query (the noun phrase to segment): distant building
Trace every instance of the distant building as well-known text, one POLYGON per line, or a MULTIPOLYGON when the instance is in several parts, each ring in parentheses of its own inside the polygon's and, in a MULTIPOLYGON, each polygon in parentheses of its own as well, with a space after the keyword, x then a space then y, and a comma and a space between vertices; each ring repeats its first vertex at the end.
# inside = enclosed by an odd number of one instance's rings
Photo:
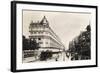
POLYGON ((49 24, 49 23, 45 16, 44 16, 42 20, 39 22, 40 21, 36 22, 33 22, 33 20, 30 24, 29 28, 30 36, 29 37, 32 41, 34 38, 37 42, 37 44, 38 42, 40 46, 39 50, 41 51, 44 51, 48 50, 57 52, 58 51, 63 51, 64 49, 64 47, 59 38, 50 27, 49 24))

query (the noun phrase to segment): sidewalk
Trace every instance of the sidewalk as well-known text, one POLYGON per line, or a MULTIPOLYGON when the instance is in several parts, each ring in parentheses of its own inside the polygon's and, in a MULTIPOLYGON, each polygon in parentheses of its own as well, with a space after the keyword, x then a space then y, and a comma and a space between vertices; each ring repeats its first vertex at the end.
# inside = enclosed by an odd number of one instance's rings
POLYGON ((38 58, 37 60, 34 56, 32 57, 24 58, 23 63, 25 63, 34 62, 38 60, 38 58))
POLYGON ((61 53, 59 54, 54 54, 52 58, 50 59, 48 59, 44 61, 40 61, 38 57, 37 60, 34 56, 32 57, 24 58, 23 63, 27 63, 36 62, 50 62, 63 61, 68 61, 70 59, 67 58, 65 53, 61 53))

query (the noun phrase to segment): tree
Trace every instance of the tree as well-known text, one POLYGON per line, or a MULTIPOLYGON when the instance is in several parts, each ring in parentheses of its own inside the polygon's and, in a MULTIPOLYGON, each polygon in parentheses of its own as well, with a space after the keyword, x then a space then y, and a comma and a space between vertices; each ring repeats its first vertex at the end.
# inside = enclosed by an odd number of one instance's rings
POLYGON ((70 41, 69 48, 69 50, 72 56, 72 60, 74 60, 75 58, 75 60, 79 59, 79 58, 83 60, 86 59, 90 59, 91 57, 91 47, 90 49, 91 45, 91 28, 89 24, 86 28, 86 31, 82 32, 78 37, 76 37, 77 40, 74 39, 71 43, 70 41))
POLYGON ((39 43, 37 43, 35 39, 30 39, 26 38, 23 34, 23 50, 32 50, 39 49, 39 43))
POLYGON ((30 47, 30 50, 34 50, 39 49, 39 43, 37 43, 35 39, 30 39, 30 45, 29 43, 30 47))
POLYGON ((27 39, 26 38, 23 34, 23 50, 28 50, 29 48, 29 40, 27 39))

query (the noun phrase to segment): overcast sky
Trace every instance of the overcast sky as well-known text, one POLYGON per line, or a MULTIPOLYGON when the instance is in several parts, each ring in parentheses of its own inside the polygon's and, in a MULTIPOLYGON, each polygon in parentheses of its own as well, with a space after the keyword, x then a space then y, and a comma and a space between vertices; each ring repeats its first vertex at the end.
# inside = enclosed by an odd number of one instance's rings
POLYGON ((29 25, 32 20, 34 22, 41 21, 44 16, 46 16, 47 19, 49 23, 49 25, 52 29, 59 37, 60 38, 62 43, 63 43, 67 50, 69 42, 70 41, 80 34, 80 32, 85 30, 86 26, 89 25, 90 19, 90 14, 88 13, 82 13, 66 12, 55 12, 39 11, 28 11, 24 10, 23 13, 23 35, 25 35, 27 37, 29 34, 29 25))

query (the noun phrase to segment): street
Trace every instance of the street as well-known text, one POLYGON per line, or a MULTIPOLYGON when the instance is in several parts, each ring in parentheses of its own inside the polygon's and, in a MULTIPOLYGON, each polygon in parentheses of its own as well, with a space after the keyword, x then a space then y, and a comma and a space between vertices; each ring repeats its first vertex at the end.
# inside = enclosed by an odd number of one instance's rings
POLYGON ((46 61, 44 62, 49 62, 62 61, 68 61, 69 60, 66 56, 65 52, 61 52, 63 53, 53 54, 53 56, 49 59, 43 60, 45 61, 40 61, 39 57, 34 57, 36 56, 30 57, 28 57, 23 59, 23 63, 27 63, 36 62, 42 62, 46 61))

